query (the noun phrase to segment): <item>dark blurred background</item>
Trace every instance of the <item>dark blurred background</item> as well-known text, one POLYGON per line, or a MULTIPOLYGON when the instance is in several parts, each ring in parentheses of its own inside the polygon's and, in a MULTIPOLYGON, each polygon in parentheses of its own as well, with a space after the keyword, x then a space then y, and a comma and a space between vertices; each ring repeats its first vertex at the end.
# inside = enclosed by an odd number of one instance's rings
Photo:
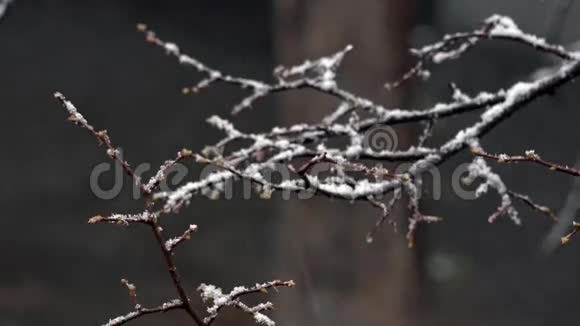
MULTIPOLYGON (((340 81, 346 87, 391 107, 424 108, 449 99, 448 83, 452 81, 472 95, 481 90, 493 91, 531 77, 538 68, 555 64, 532 50, 505 43, 486 43, 458 61, 433 68, 433 78, 426 83, 414 82, 397 92, 387 93, 381 85, 398 77, 412 62, 405 49, 434 41, 446 33, 470 29, 493 13, 509 15, 525 30, 568 45, 579 39, 580 6, 566 0, 410 1, 285 0, 265 1, 140 1, 15 0, 0 22, 0 125, 2 181, 0 185, 0 326, 100 324, 131 309, 131 304, 119 280, 124 277, 136 283, 142 304, 153 305, 176 296, 160 256, 147 229, 86 224, 91 215, 137 211, 140 205, 131 199, 130 180, 125 179, 124 193, 112 200, 100 200, 91 191, 88 180, 93 167, 108 160, 93 138, 66 121, 66 114, 51 94, 62 91, 97 128, 106 128, 131 163, 147 162, 156 167, 184 146, 197 151, 222 136, 204 123, 214 113, 226 117, 243 92, 220 84, 194 96, 182 96, 181 89, 197 82, 200 76, 145 42, 134 26, 143 22, 193 56, 226 72, 267 80, 276 64, 291 64, 330 53, 352 42, 356 49, 344 64, 340 81)), ((194 199, 189 209, 169 219, 168 231, 178 232, 191 222, 200 226, 199 232, 177 255, 189 291, 203 281, 227 288, 278 278, 296 280, 297 287, 266 296, 277 305, 272 315, 280 325, 542 325, 576 324, 580 244, 575 242, 548 255, 540 247, 552 225, 543 217, 522 207, 523 226, 517 227, 505 219, 489 225, 486 220, 498 202, 493 193, 478 201, 463 201, 453 194, 449 179, 455 167, 471 158, 462 153, 442 168, 442 199, 425 201, 425 210, 446 220, 420 230, 417 249, 407 250, 404 236, 385 228, 370 246, 363 239, 380 213, 361 205, 324 200, 300 202, 194 199)), ((552 160, 573 164, 580 152, 576 84, 547 99, 536 102, 498 128, 483 143, 490 152, 520 153, 531 148, 552 160)), ((257 131, 301 121, 313 121, 333 109, 334 103, 306 91, 269 98, 234 119, 240 130, 257 131)), ((572 179, 530 166, 496 166, 510 188, 527 193, 558 211, 573 187, 572 179)), ((439 122, 433 142, 445 140, 476 115, 439 122)), ((184 314, 174 312, 133 322, 140 325, 185 324, 184 314)), ((221 317, 217 325, 252 324, 248 317, 234 310, 221 317)), ((400 147, 412 143, 418 129, 407 125, 398 131, 400 147)), ((200 169, 191 164, 191 179, 200 169)))

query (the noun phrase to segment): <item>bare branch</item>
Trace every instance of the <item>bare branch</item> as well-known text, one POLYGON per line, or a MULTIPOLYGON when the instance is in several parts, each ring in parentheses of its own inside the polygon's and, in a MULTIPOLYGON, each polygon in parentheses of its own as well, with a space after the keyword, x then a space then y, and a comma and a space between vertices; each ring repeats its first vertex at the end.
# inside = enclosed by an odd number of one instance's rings
POLYGON ((154 235, 158 245, 162 252, 170 275, 174 285, 178 293, 184 309, 197 325, 203 325, 203 322, 201 318, 193 308, 190 301, 190 298, 188 297, 173 257, 173 253, 166 246, 166 241, 163 236, 161 227, 157 223, 157 221, 152 221, 149 225, 154 235))
POLYGON ((555 171, 567 174, 576 177, 580 177, 580 170, 576 168, 570 167, 566 165, 562 165, 544 160, 537 154, 533 150, 525 151, 525 155, 521 156, 511 156, 504 154, 491 154, 484 152, 474 151, 473 154, 479 156, 495 160, 500 163, 511 163, 528 162, 540 165, 545 167, 552 171, 555 171))

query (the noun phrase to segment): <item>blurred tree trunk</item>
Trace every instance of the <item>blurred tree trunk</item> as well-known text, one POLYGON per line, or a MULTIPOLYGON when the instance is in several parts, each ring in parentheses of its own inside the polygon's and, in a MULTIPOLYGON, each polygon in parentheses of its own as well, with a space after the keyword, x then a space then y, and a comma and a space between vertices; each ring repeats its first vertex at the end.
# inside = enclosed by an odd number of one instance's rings
MULTIPOLYGON (((385 225, 374 243, 366 245, 365 236, 380 215, 379 211, 360 204, 352 204, 323 199, 284 202, 282 216, 275 232, 276 254, 280 259, 276 275, 292 278, 299 284, 292 294, 285 294, 275 313, 282 325, 416 325, 416 302, 417 278, 415 252, 407 249, 403 234, 393 234, 390 226, 385 225)), ((356 49, 347 55, 339 74, 340 85, 382 103, 387 107, 401 107, 404 100, 404 89, 389 93, 383 88, 384 82, 398 78, 407 66, 407 43, 413 18, 414 2, 397 0, 372 1, 326 0, 315 1, 299 0, 276 0, 274 11, 274 42, 277 62, 286 66, 333 53, 348 44, 353 44, 356 49)), ((278 104, 282 122, 288 124, 304 121, 311 122, 317 121, 336 107, 337 101, 307 90, 281 96, 278 104)), ((398 130, 398 149, 407 147, 411 132, 398 130)))

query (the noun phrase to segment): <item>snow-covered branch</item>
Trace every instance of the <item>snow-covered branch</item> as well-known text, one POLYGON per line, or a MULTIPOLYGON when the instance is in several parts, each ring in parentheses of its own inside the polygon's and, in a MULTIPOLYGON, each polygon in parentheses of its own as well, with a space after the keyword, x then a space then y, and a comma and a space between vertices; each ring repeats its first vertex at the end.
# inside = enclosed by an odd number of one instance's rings
POLYGON ((113 214, 109 216, 104 216, 98 215, 91 217, 88 221, 89 224, 93 224, 105 222, 115 224, 119 224, 124 226, 128 226, 132 223, 142 223, 147 224, 152 222, 156 218, 155 214, 150 213, 148 210, 140 214, 113 214))
POLYGON ((205 325, 211 325, 218 316, 219 311, 223 308, 229 306, 234 306, 253 316, 257 324, 262 324, 268 326, 274 326, 275 322, 262 313, 273 308, 272 302, 261 303, 253 307, 250 307, 240 301, 241 297, 247 295, 255 293, 267 293, 269 289, 275 289, 278 287, 295 287, 294 281, 280 281, 278 280, 260 284, 250 287, 238 286, 228 293, 224 294, 220 288, 213 285, 201 284, 198 289, 204 302, 210 301, 214 304, 207 308, 208 315, 204 320, 205 325))
POLYGON ((554 56, 561 59, 574 61, 579 59, 579 53, 569 52, 562 46, 547 43, 545 39, 523 32, 510 17, 498 15, 493 15, 484 21, 481 27, 473 31, 445 35, 443 39, 436 43, 425 46, 419 49, 412 49, 410 53, 418 58, 417 63, 400 79, 392 83, 385 84, 388 89, 399 87, 403 83, 416 76, 426 79, 430 77, 430 71, 425 67, 430 64, 438 64, 457 59, 481 41, 486 39, 505 40, 520 43, 531 48, 554 56))
MULTIPOLYGON (((242 179, 254 185, 261 198, 270 198, 280 192, 299 195, 320 196, 370 204, 381 211, 380 217, 366 236, 369 243, 386 220, 397 227, 390 215, 396 203, 406 200, 409 213, 405 235, 410 247, 416 242, 415 233, 419 224, 438 222, 443 219, 421 211, 421 175, 442 164, 461 151, 469 148, 476 155, 469 164, 466 182, 479 182, 477 196, 492 190, 501 198, 498 208, 489 218, 490 223, 500 216, 506 216, 518 225, 522 222, 514 203, 519 202, 558 221, 550 209, 535 202, 528 196, 511 190, 497 173, 493 171, 484 158, 505 162, 529 161, 562 172, 575 175, 577 170, 545 161, 531 151, 524 157, 486 154, 479 141, 497 126, 536 99, 554 92, 580 75, 580 54, 522 31, 509 17, 495 15, 485 20, 480 27, 472 31, 447 35, 440 41, 412 51, 417 58, 417 64, 399 80, 386 86, 393 88, 416 76, 426 78, 430 75, 427 66, 454 60, 473 49, 483 40, 500 40, 526 46, 538 52, 551 55, 561 61, 559 67, 530 82, 518 82, 505 89, 468 95, 452 84, 453 93, 450 99, 421 110, 407 110, 386 107, 341 87, 337 80, 340 67, 348 61, 348 53, 355 50, 350 44, 330 55, 287 67, 281 65, 273 70, 273 81, 263 81, 222 72, 183 52, 176 44, 162 40, 145 25, 138 25, 138 29, 145 34, 147 40, 184 65, 194 68, 203 78, 193 86, 185 88, 183 93, 194 93, 218 83, 230 84, 247 91, 248 95, 233 106, 232 114, 237 114, 257 104, 259 100, 279 92, 288 92, 306 88, 338 100, 339 104, 317 123, 275 127, 262 132, 252 133, 241 130, 232 122, 222 117, 212 116, 207 120, 208 124, 224 133, 224 137, 197 152, 184 149, 173 159, 165 162, 148 182, 143 183, 113 144, 106 130, 98 131, 91 125, 72 103, 59 93, 54 94, 69 114, 69 120, 85 129, 106 147, 107 154, 121 165, 139 187, 145 199, 143 214, 118 214, 91 217, 89 223, 107 222, 124 225, 141 224, 149 227, 162 255, 179 299, 151 309, 142 308, 137 302, 135 286, 125 281, 135 305, 135 311, 111 320, 107 325, 120 325, 144 315, 176 309, 184 310, 196 325, 210 325, 223 307, 233 306, 251 315, 258 324, 275 325, 263 312, 273 307, 269 301, 250 308, 240 300, 240 296, 280 286, 294 286, 293 282, 274 281, 250 287, 237 287, 225 295, 217 286, 201 284, 198 289, 203 300, 212 302, 205 316, 197 311, 191 301, 174 259, 176 246, 191 238, 198 226, 192 225, 177 237, 166 236, 160 221, 161 216, 178 211, 190 203, 194 195, 205 195, 215 199, 226 190, 229 182, 242 179), (167 176, 168 169, 185 158, 195 158, 197 163, 214 165, 218 170, 186 183, 173 191, 159 192, 159 185, 167 176), (434 128, 441 120, 475 111, 480 113, 475 123, 466 123, 459 132, 438 144, 432 144, 430 137, 434 128), (423 131, 410 148, 398 149, 396 126, 404 123, 422 123, 423 131), (405 169, 390 171, 382 166, 388 162, 405 162, 405 169), (272 181, 271 170, 282 172, 285 177, 282 181, 272 181)), ((565 244, 580 228, 575 223, 572 232, 561 240, 565 244)))
MULTIPOLYGON (((334 54, 287 68, 279 67, 274 70, 275 82, 268 82, 233 76, 214 69, 183 53, 177 45, 162 40, 153 32, 144 26, 140 26, 148 41, 165 49, 169 55, 177 57, 180 63, 192 66, 212 80, 208 83, 204 78, 204 87, 215 81, 233 84, 253 91, 252 99, 263 97, 275 92, 309 88, 340 100, 341 104, 318 123, 276 127, 265 133, 246 133, 236 128, 232 122, 216 116, 211 117, 208 122, 225 133, 226 137, 197 154, 198 162, 213 164, 223 169, 202 179, 190 182, 171 192, 161 192, 154 195, 155 200, 164 200, 163 212, 175 211, 188 204, 193 195, 218 192, 233 179, 245 179, 257 185, 260 190, 300 193, 306 192, 351 201, 366 201, 385 212, 385 208, 374 199, 399 190, 412 194, 409 181, 446 161, 460 151, 477 142, 504 120, 539 97, 550 94, 580 75, 580 55, 524 32, 508 17, 494 15, 484 21, 481 27, 473 31, 448 35, 438 42, 413 51, 419 59, 417 64, 398 84, 417 74, 424 74, 426 63, 436 64, 457 58, 484 39, 498 39, 524 45, 562 59, 559 69, 532 82, 519 82, 506 89, 491 92, 482 92, 472 97, 462 92, 454 84, 452 101, 438 104, 423 110, 388 109, 340 87, 335 78, 339 67, 347 60, 346 54, 354 49, 350 46, 334 54), (367 138, 373 129, 384 128, 411 122, 425 123, 425 130, 414 146, 401 150, 391 148, 381 149, 369 145, 367 138), (465 113, 481 109, 479 121, 462 129, 453 137, 439 145, 424 146, 432 129, 441 119, 465 113), (344 171, 353 164, 361 164, 364 160, 410 162, 409 169, 387 178, 375 174, 372 178, 357 178, 344 171), (330 176, 322 177, 308 172, 296 173, 295 163, 305 159, 313 161, 322 156, 333 159, 330 176), (262 171, 285 164, 292 173, 290 178, 278 183, 272 183, 262 171), (340 137, 351 139, 345 147, 332 147, 327 144, 340 137), (251 141, 250 146, 235 146, 242 140, 251 141), (366 118, 360 117, 363 111, 366 118)), ((496 182, 493 173, 485 169, 482 159, 475 159, 470 168, 475 177, 489 177, 483 185, 494 186, 502 198, 500 213, 493 214, 490 220, 505 213, 519 224, 518 218, 507 189, 496 182)), ((422 220, 414 202, 420 195, 410 197, 409 240, 411 245, 416 223, 422 220)), ((235 108, 244 107, 244 99, 235 108)))

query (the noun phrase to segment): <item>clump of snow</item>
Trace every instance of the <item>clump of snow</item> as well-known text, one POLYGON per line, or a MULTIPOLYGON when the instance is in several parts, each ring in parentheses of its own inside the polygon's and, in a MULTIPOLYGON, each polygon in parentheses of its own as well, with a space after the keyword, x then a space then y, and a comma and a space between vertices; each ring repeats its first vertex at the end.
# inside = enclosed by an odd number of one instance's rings
MULTIPOLYGON (((498 174, 494 173, 487 164, 484 159, 480 157, 476 157, 468 167, 468 175, 463 180, 466 184, 470 184, 474 182, 476 178, 480 178, 485 181, 478 186, 475 194, 477 198, 488 192, 489 187, 495 189, 498 194, 501 198, 501 204, 497 211, 501 212, 505 212, 516 225, 521 225, 521 220, 518 215, 518 213, 513 206, 511 198, 503 181, 498 174)), ((493 214, 489 221, 493 222, 496 217, 501 214, 493 214)))
POLYGON ((499 33, 516 35, 518 34, 522 34, 521 30, 513 20, 511 17, 506 16, 502 15, 494 14, 485 20, 486 24, 493 26, 491 33, 499 33))
POLYGON ((536 150, 526 150, 525 153, 526 157, 533 159, 535 159, 539 158, 538 154, 534 151, 536 150))
POLYGON ((275 326, 275 322, 272 320, 267 316, 261 313, 257 312, 254 314, 254 318, 258 324, 266 325, 267 326, 275 326))
POLYGON ((62 93, 58 92, 54 93, 54 97, 60 100, 65 106, 70 115, 69 119, 74 122, 80 124, 84 126, 88 125, 87 121, 83 116, 70 101, 66 99, 62 93))
POLYGON ((506 109, 510 107, 518 100, 524 97, 529 95, 531 90, 538 86, 535 83, 519 82, 506 91, 505 100, 487 110, 481 117, 483 121, 489 121, 495 118, 503 113, 506 109))
POLYGON ((458 48, 451 51, 443 52, 438 52, 433 55, 432 59, 433 63, 438 64, 440 64, 446 61, 456 59, 462 54, 469 48, 471 44, 469 43, 462 43, 458 48))
POLYGON ((179 51, 179 47, 176 44, 167 42, 169 43, 164 43, 164 47, 167 53, 173 55, 179 55, 180 49, 179 51))
POLYGON ((240 135, 241 134, 234 126, 231 122, 216 115, 214 115, 209 118, 206 121, 211 125, 218 129, 223 130, 230 137, 236 137, 240 135))

